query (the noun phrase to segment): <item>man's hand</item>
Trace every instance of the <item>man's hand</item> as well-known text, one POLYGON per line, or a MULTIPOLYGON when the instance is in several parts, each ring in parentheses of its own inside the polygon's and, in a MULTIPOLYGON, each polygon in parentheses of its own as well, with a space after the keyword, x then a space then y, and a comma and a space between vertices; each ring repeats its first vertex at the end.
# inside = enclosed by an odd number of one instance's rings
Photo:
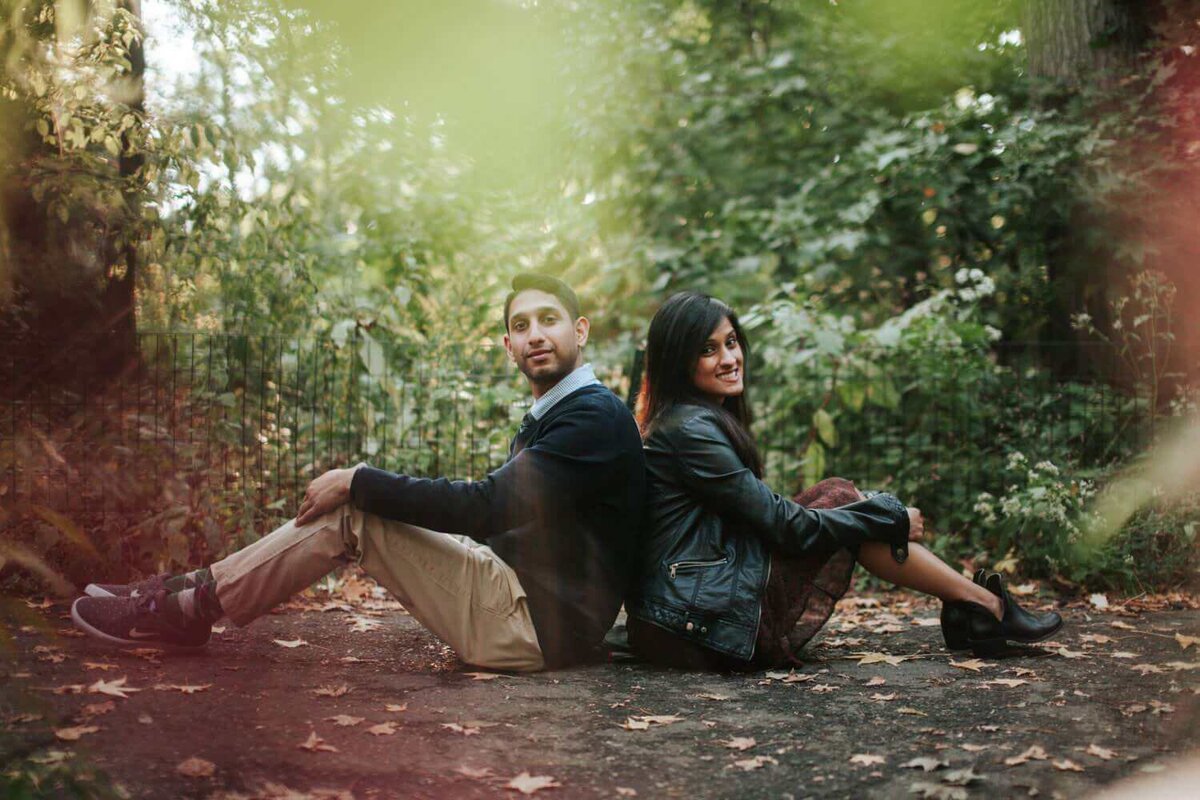
POLYGON ((303 525, 341 506, 349 500, 351 483, 356 468, 330 470, 313 480, 308 486, 296 517, 296 525, 303 525))
POLYGON ((907 511, 910 523, 909 530, 909 541, 922 541, 924 538, 924 526, 923 517, 920 510, 914 507, 908 507, 907 511))

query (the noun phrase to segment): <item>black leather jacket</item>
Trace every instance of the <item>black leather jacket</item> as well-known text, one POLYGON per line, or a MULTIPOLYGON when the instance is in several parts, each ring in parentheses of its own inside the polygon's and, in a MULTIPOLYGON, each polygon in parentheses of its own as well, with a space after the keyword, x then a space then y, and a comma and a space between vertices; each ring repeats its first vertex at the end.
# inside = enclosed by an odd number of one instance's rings
POLYGON ((628 614, 736 658, 748 660, 753 656, 764 588, 769 574, 771 553, 802 554, 832 544, 856 550, 862 541, 881 541, 900 548, 907 542, 909 522, 904 504, 887 493, 837 509, 809 510, 771 491, 740 459, 718 423, 718 411, 704 405, 680 404, 666 412, 644 443, 647 465, 647 513, 639 559, 639 579, 626 603, 628 614))

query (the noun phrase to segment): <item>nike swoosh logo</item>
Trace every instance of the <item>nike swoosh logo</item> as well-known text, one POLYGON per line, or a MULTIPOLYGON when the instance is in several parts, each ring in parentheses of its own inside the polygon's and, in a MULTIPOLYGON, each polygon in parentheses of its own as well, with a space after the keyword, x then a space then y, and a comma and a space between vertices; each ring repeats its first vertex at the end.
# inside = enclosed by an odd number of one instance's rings
POLYGON ((128 637, 134 639, 159 638, 159 633, 155 631, 143 631, 135 628, 128 631, 128 637))

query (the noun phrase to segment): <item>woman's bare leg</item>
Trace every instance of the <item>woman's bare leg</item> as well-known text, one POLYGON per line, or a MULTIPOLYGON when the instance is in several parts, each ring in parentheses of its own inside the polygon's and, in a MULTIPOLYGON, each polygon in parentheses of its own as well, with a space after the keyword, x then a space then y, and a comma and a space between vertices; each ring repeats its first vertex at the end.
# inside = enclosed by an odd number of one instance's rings
POLYGON ((897 563, 892 556, 890 546, 881 542, 864 542, 860 547, 857 559, 871 574, 897 585, 935 596, 944 601, 972 601, 988 609, 999 619, 1004 615, 1000 598, 957 572, 922 545, 915 542, 909 542, 907 560, 903 563, 897 563))

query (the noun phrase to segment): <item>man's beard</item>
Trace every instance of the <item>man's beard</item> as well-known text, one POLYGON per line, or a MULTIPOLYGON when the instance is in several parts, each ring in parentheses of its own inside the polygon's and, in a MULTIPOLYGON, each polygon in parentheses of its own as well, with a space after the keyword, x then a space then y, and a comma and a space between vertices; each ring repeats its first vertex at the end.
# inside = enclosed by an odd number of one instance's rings
POLYGON ((539 385, 554 384, 567 376, 575 369, 578 358, 578 350, 571 359, 558 359, 555 369, 539 372, 535 372, 538 368, 530 364, 528 359, 522 362, 521 371, 528 381, 539 385))

